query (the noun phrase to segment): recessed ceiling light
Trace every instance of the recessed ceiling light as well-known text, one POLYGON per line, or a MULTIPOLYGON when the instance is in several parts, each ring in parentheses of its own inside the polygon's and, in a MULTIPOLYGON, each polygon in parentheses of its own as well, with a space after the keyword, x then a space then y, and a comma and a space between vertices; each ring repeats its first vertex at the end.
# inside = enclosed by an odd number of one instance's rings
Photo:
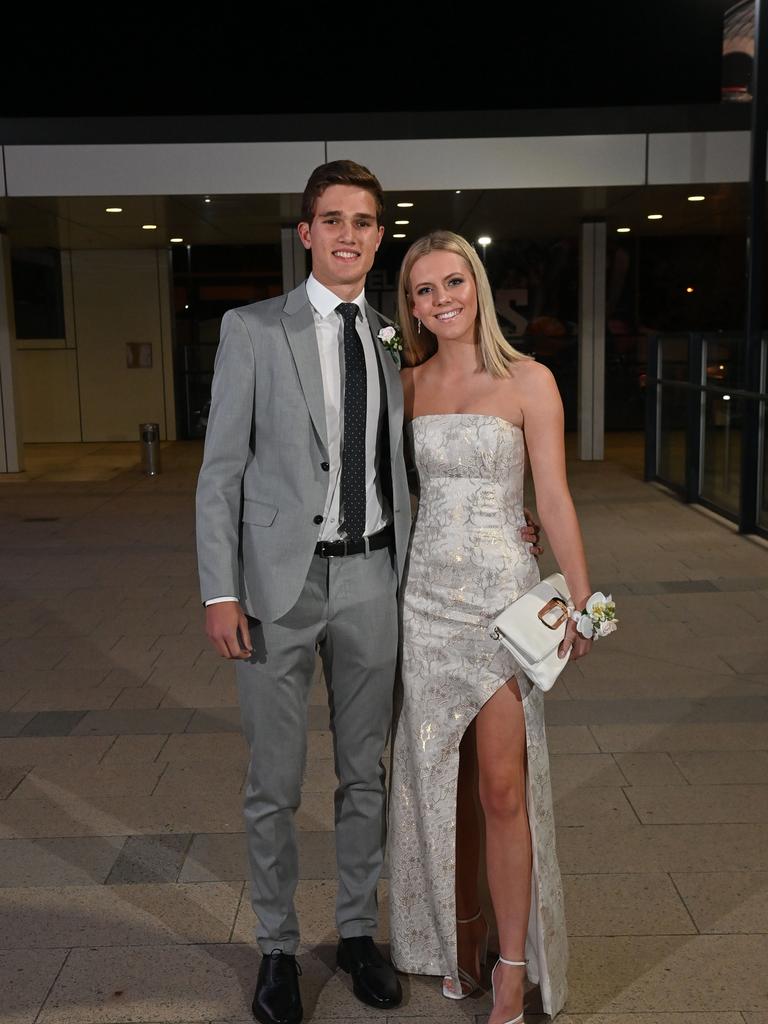
POLYGON ((173 237, 169 239, 171 243, 181 243, 185 240, 181 237, 173 237))
POLYGON ((690 286, 686 287, 686 291, 689 295, 690 294, 694 292, 694 287, 690 286))
POLYGON ((413 202, 399 202, 395 205, 400 208, 411 208, 415 205, 414 204, 413 202))
POLYGON ((209 196, 205 196, 207 197, 204 197, 204 202, 207 203, 211 203, 212 201, 210 197, 209 196))
POLYGON ((461 194, 462 189, 457 189, 456 191, 455 189, 455 194, 461 194))
POLYGON ((687 197, 688 201, 694 202, 704 201, 706 197, 703 195, 693 195, 687 197))
POLYGON ((624 226, 626 227, 620 227, 616 229, 618 234, 619 233, 628 233, 632 230, 630 229, 632 228, 624 226))
POLYGON ((492 239, 488 236, 482 236, 477 239, 478 244, 482 246, 486 246, 491 244, 492 239))
POLYGON ((394 233, 391 237, 398 239, 402 239, 406 237, 406 233, 394 233))
POLYGON ((662 214, 655 213, 657 214, 653 214, 647 215, 647 219, 652 220, 659 220, 663 218, 662 214))
POLYGON ((123 208, 119 207, 109 207, 105 209, 105 212, 113 214, 119 213, 123 212, 123 208))
POLYGON ((143 230, 155 230, 157 229, 157 225, 153 224, 143 224, 142 227, 143 230))
POLYGON ((395 221, 395 225, 401 225, 399 226, 407 225, 411 222, 410 221, 405 219, 400 219, 402 220, 397 220, 395 221))
POLYGON ((185 304, 184 307, 185 310, 188 310, 189 308, 189 304, 185 304))

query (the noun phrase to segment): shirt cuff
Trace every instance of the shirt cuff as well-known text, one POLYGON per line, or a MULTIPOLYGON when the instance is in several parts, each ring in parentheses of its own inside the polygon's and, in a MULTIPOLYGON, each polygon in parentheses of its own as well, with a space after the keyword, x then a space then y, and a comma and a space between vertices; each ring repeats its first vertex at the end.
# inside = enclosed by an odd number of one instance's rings
POLYGON ((207 607, 214 604, 232 601, 233 602, 237 602, 240 600, 236 597, 230 596, 226 596, 222 597, 218 597, 213 599, 210 599, 204 602, 205 607, 207 607))

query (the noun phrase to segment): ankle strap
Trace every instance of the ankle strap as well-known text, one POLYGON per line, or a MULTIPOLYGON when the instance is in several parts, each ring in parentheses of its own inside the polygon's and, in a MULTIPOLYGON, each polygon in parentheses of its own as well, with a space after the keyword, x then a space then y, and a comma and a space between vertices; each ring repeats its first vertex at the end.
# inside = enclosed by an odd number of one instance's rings
POLYGON ((527 966, 528 962, 527 960, 519 961, 514 961, 506 959, 499 955, 499 962, 511 966, 527 966))
POLYGON ((470 923, 478 919, 482 916, 482 908, 480 908, 475 915, 469 918, 465 919, 456 918, 456 923, 461 924, 470 923))

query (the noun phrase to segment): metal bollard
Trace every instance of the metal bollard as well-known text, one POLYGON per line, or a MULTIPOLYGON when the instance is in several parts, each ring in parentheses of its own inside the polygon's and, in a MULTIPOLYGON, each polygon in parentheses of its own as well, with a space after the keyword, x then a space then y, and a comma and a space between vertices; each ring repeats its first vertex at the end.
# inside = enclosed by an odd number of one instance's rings
POLYGON ((142 461, 142 469, 144 474, 151 477, 160 474, 160 450, 159 423, 142 423, 139 427, 142 461))

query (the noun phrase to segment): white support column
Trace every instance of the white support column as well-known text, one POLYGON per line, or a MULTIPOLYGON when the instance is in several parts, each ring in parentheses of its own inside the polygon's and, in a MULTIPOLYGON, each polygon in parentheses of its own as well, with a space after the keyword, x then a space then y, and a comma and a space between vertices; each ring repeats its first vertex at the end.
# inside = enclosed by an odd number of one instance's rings
POLYGON ((15 347, 16 343, 10 259, 10 244, 7 236, 0 231, 0 474, 21 472, 23 468, 19 413, 14 385, 15 347))
POLYGON ((583 460, 602 460, 604 455, 605 353, 606 265, 606 222, 589 222, 581 225, 580 242, 578 405, 578 442, 579 458, 583 460))
POLYGON ((281 232, 283 291, 287 292, 298 286, 306 277, 306 252, 299 238, 295 227, 282 227, 281 232))

